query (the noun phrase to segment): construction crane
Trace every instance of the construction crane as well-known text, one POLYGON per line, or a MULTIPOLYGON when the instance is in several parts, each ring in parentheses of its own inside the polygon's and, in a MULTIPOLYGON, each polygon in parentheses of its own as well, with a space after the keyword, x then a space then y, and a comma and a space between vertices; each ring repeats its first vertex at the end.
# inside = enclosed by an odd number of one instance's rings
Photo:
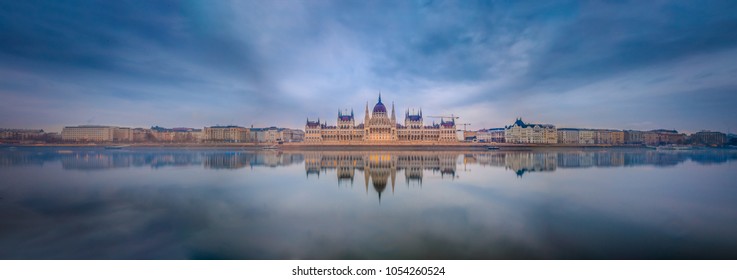
POLYGON ((463 125, 463 130, 456 130, 459 131, 463 131, 462 138, 463 141, 466 141, 466 130, 467 126, 469 126, 472 124, 468 123, 460 123, 455 125, 459 126, 457 125, 463 125))
POLYGON ((455 114, 451 114, 451 116, 427 116, 425 117, 432 118, 445 118, 455 120, 455 119, 459 119, 459 117, 455 116, 453 115, 455 114))

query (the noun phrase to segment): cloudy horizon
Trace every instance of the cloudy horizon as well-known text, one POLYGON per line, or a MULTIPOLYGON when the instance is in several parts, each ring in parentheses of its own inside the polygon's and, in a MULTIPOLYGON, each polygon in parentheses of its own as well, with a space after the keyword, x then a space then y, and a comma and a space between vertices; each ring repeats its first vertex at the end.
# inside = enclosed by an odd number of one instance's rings
POLYGON ((394 102, 400 122, 407 108, 422 109, 425 115, 456 115, 473 130, 508 125, 518 118, 535 123, 550 123, 560 127, 631 129, 674 129, 691 133, 703 129, 730 132, 737 131, 737 15, 737 1, 655 1, 639 2, 617 1, 513 3, 502 1, 219 1, 4 1, 0 8, 0 128, 35 128, 59 132, 63 126, 93 124, 129 126, 199 127, 215 125, 304 128, 305 118, 324 120, 334 125, 338 109, 353 109, 360 123, 367 101, 372 108, 380 91, 385 105, 394 102))

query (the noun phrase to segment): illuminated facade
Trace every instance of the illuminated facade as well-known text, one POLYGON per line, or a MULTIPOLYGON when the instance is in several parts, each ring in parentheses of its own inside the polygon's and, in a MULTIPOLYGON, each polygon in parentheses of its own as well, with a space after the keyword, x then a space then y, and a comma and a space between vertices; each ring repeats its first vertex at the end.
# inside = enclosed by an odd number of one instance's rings
POLYGON ((404 124, 397 123, 394 106, 392 103, 391 114, 389 114, 379 95, 378 101, 369 114, 368 102, 366 105, 364 122, 357 125, 353 111, 347 112, 339 111, 336 126, 330 126, 323 122, 306 120, 304 141, 310 143, 343 143, 366 142, 382 143, 401 142, 409 143, 436 142, 457 142, 456 127, 453 119, 446 121, 442 118, 440 124, 424 125, 422 111, 414 112, 406 110, 404 124))

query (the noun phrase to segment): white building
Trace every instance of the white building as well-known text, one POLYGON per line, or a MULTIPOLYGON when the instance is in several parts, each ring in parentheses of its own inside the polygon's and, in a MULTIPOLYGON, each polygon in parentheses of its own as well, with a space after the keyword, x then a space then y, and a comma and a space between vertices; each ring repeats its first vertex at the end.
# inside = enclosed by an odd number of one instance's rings
POLYGON ((532 144, 553 144, 557 143, 557 131, 554 125, 548 124, 536 124, 524 123, 521 119, 517 119, 512 125, 505 127, 505 142, 509 143, 532 144))
POLYGON ((575 128, 561 128, 557 130, 558 138, 558 143, 567 144, 578 144, 579 142, 579 129, 575 128))
POLYGON ((72 126, 64 127, 62 131, 62 141, 78 141, 101 142, 105 142, 114 141, 115 132, 118 127, 110 126, 83 125, 79 126, 72 126))
POLYGON ((596 142, 596 137, 597 133, 595 130, 587 129, 582 129, 580 130, 579 131, 579 144, 595 144, 596 142))
POLYGON ((219 126, 205 127, 203 133, 206 141, 215 142, 248 142, 250 138, 250 130, 247 128, 236 126, 219 126))
POLYGON ((505 143, 504 133, 505 135, 505 128, 491 128, 489 129, 482 129, 476 132, 476 138, 479 142, 496 143, 505 143))

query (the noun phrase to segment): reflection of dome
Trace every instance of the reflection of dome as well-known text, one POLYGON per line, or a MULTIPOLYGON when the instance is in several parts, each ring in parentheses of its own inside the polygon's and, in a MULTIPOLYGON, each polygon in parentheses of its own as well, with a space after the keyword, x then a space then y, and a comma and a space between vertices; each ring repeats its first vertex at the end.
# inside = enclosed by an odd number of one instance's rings
POLYGON ((387 113, 386 108, 382 102, 381 101, 381 96, 379 96, 378 102, 373 109, 373 113, 381 112, 382 113, 387 113))
POLYGON ((383 192, 386 188, 387 184, 387 182, 386 178, 380 178, 372 177, 372 183, 375 190, 379 193, 383 192))

